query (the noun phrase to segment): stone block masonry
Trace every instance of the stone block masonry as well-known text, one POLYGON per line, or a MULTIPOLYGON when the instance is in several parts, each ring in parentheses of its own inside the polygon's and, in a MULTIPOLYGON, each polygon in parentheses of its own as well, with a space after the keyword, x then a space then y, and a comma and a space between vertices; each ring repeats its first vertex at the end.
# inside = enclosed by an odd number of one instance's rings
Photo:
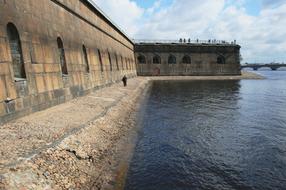
POLYGON ((135 51, 137 66, 137 74, 141 76, 210 76, 233 75, 240 75, 240 46, 233 43, 227 43, 223 41, 223 43, 212 43, 207 41, 203 43, 182 43, 178 42, 174 43, 139 43, 135 44, 135 51))
POLYGON ((88 94, 94 90, 111 84, 120 80, 125 75, 132 77, 136 76, 136 71, 134 55, 134 46, 131 40, 87 0, 70 1, 54 0, 11 0, 7 1, 0 1, 0 113, 0 123, 4 123, 19 117, 71 100, 76 97, 88 94))

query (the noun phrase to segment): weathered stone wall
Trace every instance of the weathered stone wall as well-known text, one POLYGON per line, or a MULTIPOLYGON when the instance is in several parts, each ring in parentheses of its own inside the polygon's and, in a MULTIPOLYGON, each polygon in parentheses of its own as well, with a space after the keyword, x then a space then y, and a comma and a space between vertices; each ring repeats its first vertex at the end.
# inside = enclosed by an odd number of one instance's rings
POLYGON ((185 43, 165 44, 161 44, 152 43, 148 44, 135 44, 135 53, 137 65, 137 74, 143 76, 159 75, 163 76, 178 75, 176 76, 191 75, 240 75, 240 46, 233 44, 191 44, 185 43), (154 63, 154 57, 157 56, 160 60, 159 64, 154 63), (173 58, 172 60, 171 55, 173 58))
POLYGON ((0 115, 0 123, 5 121, 59 104, 78 96, 86 94, 95 89, 112 83, 121 79, 124 74, 131 77, 136 75, 133 43, 117 28, 86 0, 0 0, 0 115), (22 56, 22 61, 24 65, 25 76, 18 78, 13 63, 12 52, 18 52, 10 48, 11 40, 8 35, 8 31, 7 27, 9 23, 14 25, 18 31, 22 56), (62 40, 64 48, 67 71, 68 75, 63 75, 57 41, 58 37, 62 40), (83 51, 83 45, 86 49, 87 64, 83 51), (7 98, 13 100, 7 103, 4 102, 7 98))

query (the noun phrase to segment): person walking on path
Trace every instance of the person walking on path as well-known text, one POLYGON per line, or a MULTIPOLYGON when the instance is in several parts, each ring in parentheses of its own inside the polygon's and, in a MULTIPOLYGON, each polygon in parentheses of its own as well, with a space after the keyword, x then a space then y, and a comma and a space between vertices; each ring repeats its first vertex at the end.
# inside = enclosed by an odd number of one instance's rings
POLYGON ((127 78, 124 74, 124 78, 123 76, 122 80, 125 88, 127 85, 127 78))

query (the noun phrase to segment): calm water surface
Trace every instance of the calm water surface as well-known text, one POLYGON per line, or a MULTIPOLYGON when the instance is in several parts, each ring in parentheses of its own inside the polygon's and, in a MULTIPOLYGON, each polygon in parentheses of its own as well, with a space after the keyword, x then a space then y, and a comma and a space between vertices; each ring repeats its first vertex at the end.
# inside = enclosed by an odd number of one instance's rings
POLYGON ((150 98, 146 102, 146 106, 142 114, 143 122, 133 159, 130 166, 125 190, 171 190, 175 189, 182 190, 202 190, 206 189, 229 190, 253 189, 264 190, 286 189, 286 71, 263 71, 259 73, 269 78, 265 80, 221 81, 197 81, 193 82, 181 81, 169 81, 155 82, 151 90, 150 98))

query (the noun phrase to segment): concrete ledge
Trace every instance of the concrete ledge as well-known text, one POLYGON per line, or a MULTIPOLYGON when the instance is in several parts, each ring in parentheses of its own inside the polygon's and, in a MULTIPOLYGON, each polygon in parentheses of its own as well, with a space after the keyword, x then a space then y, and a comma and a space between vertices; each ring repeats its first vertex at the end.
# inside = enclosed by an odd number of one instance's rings
POLYGON ((215 76, 156 76, 148 77, 150 81, 151 80, 241 80, 246 79, 259 80, 264 79, 266 78, 262 76, 255 73, 244 71, 242 71, 241 75, 233 75, 215 76))

